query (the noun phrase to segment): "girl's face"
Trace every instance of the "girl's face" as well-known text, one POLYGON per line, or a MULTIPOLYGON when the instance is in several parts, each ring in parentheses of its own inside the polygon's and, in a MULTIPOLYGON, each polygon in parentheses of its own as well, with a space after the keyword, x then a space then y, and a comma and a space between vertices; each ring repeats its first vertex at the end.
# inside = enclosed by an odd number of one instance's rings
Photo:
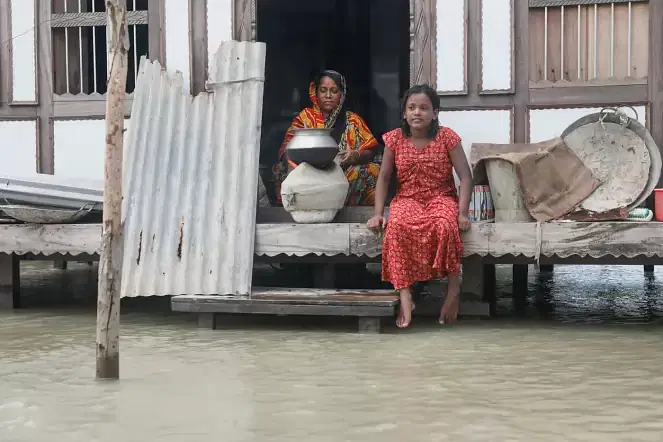
POLYGON ((417 93, 410 96, 406 102, 405 113, 404 117, 412 131, 419 131, 426 130, 432 121, 437 115, 437 111, 433 109, 433 106, 431 101, 425 93, 417 93))
POLYGON ((326 113, 331 113, 337 108, 341 100, 341 90, 334 80, 328 77, 322 77, 317 90, 317 97, 320 109, 326 113))

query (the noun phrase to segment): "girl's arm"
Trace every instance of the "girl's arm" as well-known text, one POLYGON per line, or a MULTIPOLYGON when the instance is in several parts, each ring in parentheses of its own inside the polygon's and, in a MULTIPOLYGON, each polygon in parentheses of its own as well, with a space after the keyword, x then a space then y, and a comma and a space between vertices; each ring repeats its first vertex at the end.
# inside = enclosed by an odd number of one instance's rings
POLYGON ((468 216, 469 206, 472 190, 472 177, 469 165, 461 143, 458 143, 455 147, 449 150, 449 154, 455 171, 460 180, 459 211, 459 215, 466 217, 468 216))
POLYGON ((395 156, 393 151, 387 147, 385 147, 381 166, 379 175, 377 180, 376 187, 374 211, 374 216, 384 216, 384 208, 389 185, 393 171, 395 159, 395 156))

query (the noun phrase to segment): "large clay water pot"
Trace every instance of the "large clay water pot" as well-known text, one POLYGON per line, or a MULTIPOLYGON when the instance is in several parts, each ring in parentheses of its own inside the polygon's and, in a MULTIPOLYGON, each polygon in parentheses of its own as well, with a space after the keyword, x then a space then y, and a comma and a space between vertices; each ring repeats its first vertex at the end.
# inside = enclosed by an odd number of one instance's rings
POLYGON ((322 128, 302 128, 294 130, 294 136, 289 143, 286 150, 289 159, 298 165, 305 162, 316 168, 324 169, 330 167, 338 153, 338 145, 331 135, 332 129, 322 128))

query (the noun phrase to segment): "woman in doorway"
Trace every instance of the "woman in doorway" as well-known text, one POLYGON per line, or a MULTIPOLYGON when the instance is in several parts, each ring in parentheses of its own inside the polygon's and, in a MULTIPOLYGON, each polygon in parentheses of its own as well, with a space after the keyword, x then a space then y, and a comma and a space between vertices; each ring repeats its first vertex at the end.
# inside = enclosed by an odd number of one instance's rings
POLYGON ((436 91, 427 85, 417 85, 406 91, 402 106, 402 126, 383 135, 385 150, 377 185, 374 216, 368 221, 368 227, 376 232, 386 227, 382 255, 382 279, 391 282, 400 293, 400 310, 397 320, 397 327, 404 328, 409 326, 413 308, 412 287, 415 283, 448 276, 448 292, 439 317, 440 323, 453 322, 457 316, 459 305, 460 283, 459 278, 463 248, 459 232, 470 228, 470 222, 467 216, 472 183, 471 172, 459 137, 452 129, 440 126, 438 120, 440 102, 436 91), (388 185, 395 165, 396 169, 398 186, 396 195, 390 205, 389 222, 383 217, 388 185), (452 172, 454 168, 460 180, 460 198, 458 198, 452 172))
POLYGON ((277 201, 281 203, 280 187, 287 175, 297 165, 287 159, 286 147, 294 135, 294 130, 300 128, 333 128, 331 135, 339 145, 340 164, 344 171, 350 185, 345 205, 374 205, 376 183, 380 168, 373 160, 377 151, 378 143, 363 119, 358 115, 345 109, 344 104, 347 91, 345 78, 336 71, 324 70, 309 84, 309 95, 313 106, 302 110, 289 127, 287 131, 279 153, 279 160, 274 169, 277 201))

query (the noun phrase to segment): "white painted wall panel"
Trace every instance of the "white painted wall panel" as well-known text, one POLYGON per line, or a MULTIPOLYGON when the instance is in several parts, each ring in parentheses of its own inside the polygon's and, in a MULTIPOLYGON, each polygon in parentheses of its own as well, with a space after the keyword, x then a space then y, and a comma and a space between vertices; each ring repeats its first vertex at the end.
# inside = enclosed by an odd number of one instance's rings
POLYGON ((467 4, 466 0, 437 0, 436 9, 436 50, 437 90, 442 93, 449 92, 465 92, 467 88, 466 75, 466 26, 467 4))
MULTIPOLYGON (((54 125, 54 175, 73 178, 104 179, 105 145, 105 137, 106 129, 105 120, 55 120, 54 125)), ((129 119, 125 119, 125 150, 126 148, 126 136, 130 123, 129 119)))
POLYGON ((11 0, 12 67, 12 102, 37 102, 36 77, 36 60, 35 47, 36 43, 35 18, 35 0, 11 0))
MULTIPOLYGON (((602 108, 566 108, 564 109, 538 109, 529 111, 529 118, 530 142, 534 143, 561 136, 562 132, 570 125, 578 119, 589 114, 600 112, 602 108)), ((646 110, 645 106, 636 106, 635 109, 638 115, 638 121, 646 125, 646 110)), ((631 109, 626 107, 620 109, 626 114, 634 118, 636 116, 631 109)))
POLYGON ((0 121, 0 173, 15 176, 34 175, 37 171, 37 128, 36 121, 0 121))
POLYGON ((184 0, 165 0, 165 49, 166 67, 169 72, 181 72, 183 76, 183 89, 188 92, 190 89, 190 46, 189 23, 189 14, 188 1, 184 0))
POLYGON ((213 64, 214 55, 223 41, 229 41, 233 39, 232 32, 232 0, 213 0, 207 2, 207 25, 208 47, 208 67, 213 64))
POLYGON ((481 30, 482 80, 482 91, 506 91, 512 89, 512 68, 513 46, 512 36, 513 28, 513 21, 512 0, 482 0, 481 7, 481 30))
MULTIPOLYGON (((470 110, 468 111, 443 111, 439 113, 440 124, 449 127, 458 133, 462 140, 464 150, 468 159, 470 154, 472 143, 511 143, 511 110, 470 110)), ((457 184, 458 180, 454 171, 457 184)))

